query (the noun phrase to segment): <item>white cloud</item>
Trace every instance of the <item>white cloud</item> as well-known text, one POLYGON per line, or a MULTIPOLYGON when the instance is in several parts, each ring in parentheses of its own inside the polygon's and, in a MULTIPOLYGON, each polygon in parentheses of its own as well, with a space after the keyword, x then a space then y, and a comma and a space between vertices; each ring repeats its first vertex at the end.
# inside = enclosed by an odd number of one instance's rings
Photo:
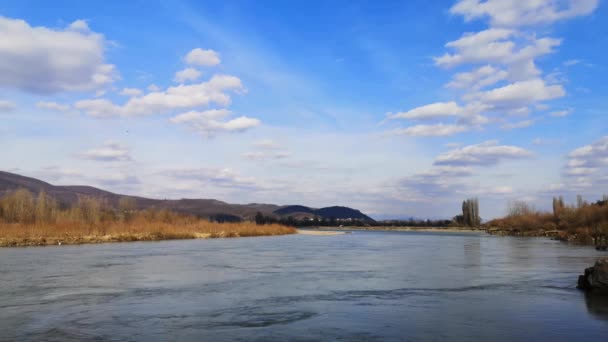
POLYGON ((131 161, 132 159, 128 148, 118 143, 109 141, 105 143, 102 147, 92 149, 85 152, 79 155, 80 158, 106 162, 131 161))
POLYGON ((506 129, 511 129, 524 128, 529 127, 535 124, 536 121, 534 120, 522 120, 524 121, 520 121, 511 123, 507 123, 502 125, 501 128, 506 129))
POLYGON ((398 129, 388 132, 389 135, 396 135, 419 136, 446 136, 464 132, 469 130, 469 127, 462 125, 444 124, 440 124, 426 125, 416 125, 401 129, 398 129))
POLYGON ((226 106, 230 104, 230 96, 226 93, 227 91, 238 92, 242 92, 246 91, 242 84, 240 79, 234 76, 224 75, 214 75, 209 81, 187 85, 181 85, 170 87, 163 91, 155 91, 140 97, 130 98, 124 105, 117 105, 106 99, 94 99, 77 101, 74 107, 78 109, 85 111, 88 115, 96 117, 125 116, 135 116, 161 114, 176 110, 207 106, 211 104, 226 106))
POLYGON ((186 63, 191 65, 206 66, 214 66, 220 64, 220 58, 218 53, 213 50, 204 50, 200 48, 195 48, 188 53, 185 58, 186 63))
POLYGON ((186 124, 193 130, 199 133, 205 137, 210 138, 221 132, 233 133, 236 132, 242 132, 254 127, 259 126, 261 122, 257 119, 244 116, 238 117, 230 120, 226 120, 227 116, 231 115, 231 111, 224 109, 213 109, 201 112, 193 111, 180 114, 170 119, 171 122, 179 124, 186 124))
POLYGON ((554 111, 549 114, 550 115, 554 117, 564 117, 569 115, 569 114, 573 111, 569 109, 567 110, 554 111))
POLYGON ((44 27, 33 27, 23 20, 0 17, 0 36, 4 38, 0 42, 0 87, 16 89, 34 93, 49 94, 67 91, 74 91, 95 90, 112 83, 117 77, 114 65, 105 63, 104 50, 106 42, 103 36, 90 31, 86 22, 80 20, 73 23, 65 29, 52 29, 44 27))
POLYGON ((563 62, 563 65, 568 67, 569 66, 573 66, 578 64, 582 62, 581 60, 575 59, 570 59, 572 60, 567 60, 563 62))
POLYGON ((566 164, 564 174, 567 176, 583 176, 600 175, 598 171, 603 170, 602 174, 608 174, 608 136, 605 136, 590 144, 581 147, 574 150, 568 154, 568 160, 566 164))
POLYGON ((170 119, 171 122, 176 123, 190 123, 200 121, 215 120, 222 119, 232 114, 231 110, 225 109, 212 109, 206 111, 200 112, 196 111, 192 111, 180 114, 170 119))
POLYGON ((128 96, 130 97, 134 97, 141 96, 143 93, 143 91, 139 89, 135 88, 123 88, 120 93, 120 95, 128 96))
POLYGON ((504 61, 506 57, 512 55, 515 43, 506 39, 514 35, 516 31, 505 29, 499 29, 491 28, 486 30, 474 33, 465 33, 462 37, 457 40, 447 43, 446 47, 455 49, 457 52, 453 54, 447 53, 440 57, 435 58, 436 64, 445 67, 453 67, 465 63, 499 62, 504 61))
POLYGON ((176 72, 174 77, 174 81, 179 83, 183 83, 187 81, 192 81, 196 80, 201 76, 201 72, 196 69, 192 68, 187 68, 180 71, 176 72))
POLYGON ((587 15, 593 12, 599 4, 599 0, 566 0, 562 1, 546 0, 523 1, 521 0, 461 0, 450 9, 450 13, 462 15, 467 21, 480 18, 489 18, 492 25, 512 27, 539 24, 549 24, 559 20, 562 20, 574 17, 587 15))
POLYGON ((393 119, 405 119, 420 120, 435 119, 447 117, 452 116, 458 116, 463 113, 463 109, 455 102, 439 102, 415 108, 407 112, 402 112, 388 115, 388 118, 393 119))
POLYGON ((537 102, 549 100, 565 96, 565 91, 561 85, 548 85, 541 79, 531 79, 533 80, 522 81, 509 84, 505 86, 485 91, 470 94, 467 98, 472 98, 495 107, 504 108, 518 108, 536 103, 537 102))
POLYGON ((42 101, 44 102, 39 102, 35 105, 39 108, 52 111, 65 112, 69 111, 71 107, 70 106, 70 105, 65 104, 61 104, 54 102, 46 102, 42 101))
POLYGON ((447 53, 440 57, 436 57, 435 61, 437 65, 448 68, 463 64, 478 64, 482 63, 501 64, 507 66, 509 79, 523 80, 540 75, 540 73, 533 60, 540 56, 554 52, 554 48, 561 44, 561 40, 552 38, 537 38, 533 35, 527 36, 510 29, 490 28, 476 33, 466 33, 460 39, 447 43, 446 47, 454 49, 455 53, 447 53))
MULTIPOLYGON (((490 22, 488 27, 476 32, 466 32, 457 39, 444 44, 448 51, 444 54, 434 58, 435 64, 445 68, 467 65, 470 69, 456 73, 444 87, 457 90, 461 101, 444 101, 412 109, 407 112, 389 113, 387 119, 402 118, 416 120, 428 119, 432 120, 456 117, 455 122, 435 125, 419 125, 393 131, 388 133, 418 136, 431 135, 442 136, 465 131, 474 128, 480 129, 488 123, 505 121, 495 116, 515 115, 528 116, 533 109, 540 110, 548 105, 541 103, 565 96, 566 92, 562 84, 566 82, 565 77, 556 77, 556 73, 544 76, 536 64, 537 58, 555 52, 562 42, 560 38, 544 37, 530 29, 523 29, 519 26, 534 24, 547 24, 560 20, 590 14, 597 6, 598 0, 536 0, 532 1, 514 0, 460 0, 450 10, 452 14, 462 15, 468 20, 487 17, 490 22)), ((509 123, 502 126, 507 129, 520 128, 533 124, 534 120, 525 120, 515 123, 509 123)), ((569 60, 564 65, 575 65, 579 60, 569 60)))
POLYGON ((73 22, 68 26, 68 29, 74 31, 78 31, 86 33, 86 32, 90 32, 90 29, 88 25, 87 21, 83 20, 77 20, 73 22))
POLYGON ((461 148, 452 150, 441 154, 437 157, 434 163, 436 165, 466 166, 473 165, 488 166, 495 165, 506 159, 524 159, 532 156, 532 153, 520 147, 504 145, 498 145, 498 141, 487 141, 480 144, 465 146, 461 148))
POLYGON ((16 104, 13 102, 12 101, 0 100, 0 112, 8 112, 13 110, 16 108, 16 104))
POLYGON ((507 79, 508 75, 506 71, 497 69, 489 65, 486 65, 469 72, 465 72, 457 73, 453 78, 446 86, 450 88, 472 90, 477 90, 494 84, 500 81, 507 79))

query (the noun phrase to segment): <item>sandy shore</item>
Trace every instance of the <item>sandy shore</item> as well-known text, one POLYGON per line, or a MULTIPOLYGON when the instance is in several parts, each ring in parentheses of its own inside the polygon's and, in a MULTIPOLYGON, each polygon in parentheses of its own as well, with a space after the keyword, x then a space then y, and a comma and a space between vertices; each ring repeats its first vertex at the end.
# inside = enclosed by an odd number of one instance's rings
POLYGON ((331 231, 308 230, 297 229, 297 234, 308 235, 318 235, 323 236, 340 235, 345 234, 345 232, 331 231))

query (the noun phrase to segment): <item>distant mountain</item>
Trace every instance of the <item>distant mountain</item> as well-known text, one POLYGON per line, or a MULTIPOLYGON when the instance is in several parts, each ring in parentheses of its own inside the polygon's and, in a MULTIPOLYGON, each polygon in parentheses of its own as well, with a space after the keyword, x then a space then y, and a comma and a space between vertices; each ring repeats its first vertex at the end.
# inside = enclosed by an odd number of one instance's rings
POLYGON ((275 214, 282 216, 287 216, 297 214, 310 214, 315 215, 315 214, 314 210, 308 207, 300 205, 289 205, 274 211, 275 214))
POLYGON ((90 186, 56 186, 34 178, 27 177, 12 173, 0 171, 0 197, 9 192, 22 188, 26 189, 35 194, 43 191, 61 203, 68 205, 76 203, 81 196, 93 197, 103 201, 110 206, 117 206, 120 199, 124 197, 133 198, 138 209, 147 209, 151 208, 172 210, 176 212, 185 213, 221 221, 253 220, 258 211, 267 216, 273 216, 278 218, 292 216, 297 218, 310 217, 348 219, 373 220, 357 210, 345 207, 332 207, 317 209, 313 209, 305 206, 297 205, 282 206, 271 204, 261 204, 257 203, 245 204, 231 204, 213 199, 195 199, 163 200, 117 194, 90 186))
POLYGON ((348 219, 353 219, 369 221, 373 221, 372 218, 362 213, 358 210, 341 206, 335 206, 318 209, 314 209, 309 207, 298 205, 291 205, 289 206, 283 207, 275 211, 274 213, 281 216, 296 216, 294 217, 303 216, 315 216, 323 218, 348 219))

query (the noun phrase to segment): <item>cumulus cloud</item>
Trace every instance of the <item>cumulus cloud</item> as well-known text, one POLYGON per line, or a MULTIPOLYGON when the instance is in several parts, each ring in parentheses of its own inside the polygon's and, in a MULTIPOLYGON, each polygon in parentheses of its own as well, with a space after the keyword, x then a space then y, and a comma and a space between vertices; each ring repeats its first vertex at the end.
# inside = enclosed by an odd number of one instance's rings
MULTIPOLYGON (((447 135, 461 132, 475 128, 481 128, 488 123, 503 121, 500 119, 492 120, 492 116, 518 115, 527 116, 533 108, 537 108, 547 101, 563 97, 566 93, 560 82, 541 77, 541 72, 535 62, 538 57, 555 52, 556 48, 561 44, 561 40, 550 37, 538 37, 535 33, 523 31, 516 27, 490 25, 490 27, 477 32, 466 32, 458 39, 448 42, 445 46, 449 51, 442 55, 434 58, 436 65, 447 68, 451 68, 464 65, 471 65, 472 69, 456 73, 445 87, 461 92, 459 101, 438 102, 415 108, 407 112, 389 113, 386 119, 432 120, 454 118, 454 122, 438 123, 445 126, 432 135, 447 135)), ((419 125, 392 132, 409 135, 431 135, 431 127, 419 125)), ((532 119, 513 124, 506 124, 503 128, 515 128, 533 124, 532 119)), ((471 2, 462 1, 451 10, 456 14, 463 14, 463 6, 471 2)), ((505 1, 506 7, 518 5, 509 1, 505 1)), ((492 7, 491 0, 482 5, 492 7)))
POLYGON ((419 136, 446 136, 464 132, 469 130, 469 127, 463 125, 443 124, 434 124, 428 125, 422 124, 394 130, 387 133, 389 135, 396 135, 419 136))
POLYGON ((445 67, 453 67, 465 63, 501 62, 513 54, 515 43, 506 39, 514 35, 516 31, 508 29, 503 29, 491 28, 486 30, 474 33, 466 33, 459 39, 447 43, 446 47, 456 50, 453 54, 447 53, 440 57, 435 57, 435 64, 445 67))
POLYGON ((90 31, 86 22, 79 20, 63 29, 52 29, 44 27, 32 27, 26 21, 15 19, 0 17, 0 36, 4 38, 0 44, 0 87, 16 89, 39 94, 50 94, 67 91, 74 91, 95 90, 111 84, 118 76, 114 65, 105 62, 104 52, 106 41, 102 35, 90 31))
POLYGON ((435 58, 436 65, 449 68, 464 64, 471 64, 488 63, 505 65, 508 70, 507 76, 513 79, 520 80, 538 76, 540 72, 534 62, 537 57, 554 52, 556 47, 561 44, 561 40, 547 37, 541 38, 525 36, 512 29, 491 28, 480 32, 464 34, 460 39, 447 43, 446 47, 454 49, 455 53, 447 53, 440 57, 435 58))
POLYGON ((193 130, 199 133, 205 137, 210 138, 221 132, 226 132, 230 133, 237 132, 242 132, 257 126, 261 123, 258 119, 241 116, 233 119, 227 120, 227 117, 233 113, 226 109, 211 109, 213 110, 201 111, 192 111, 180 114, 170 119, 171 122, 178 124, 184 124, 193 130))
POLYGON ((454 5, 450 10, 451 13, 461 15, 468 21, 480 18, 489 18, 492 25, 499 26, 514 27, 541 24, 549 24, 561 20, 591 14, 597 7, 600 0, 567 0, 563 1, 545 0, 530 1, 510 0, 461 0, 454 5))
POLYGON ((495 68, 490 65, 486 65, 469 72, 465 72, 457 73, 453 78, 446 86, 448 88, 477 90, 494 84, 500 81, 507 79, 508 75, 506 71, 495 68))
POLYGON ((206 66, 214 66, 220 64, 220 59, 219 55, 216 51, 212 50, 204 50, 200 48, 195 48, 188 53, 185 57, 185 62, 191 65, 206 66))
POLYGON ((0 100, 0 112, 8 112, 12 111, 16 108, 16 104, 14 102, 5 100, 0 100))
MULTIPOLYGON (((452 14, 465 16, 465 21, 488 18, 489 26, 476 32, 465 32, 458 39, 445 43, 446 53, 433 58, 436 65, 448 69, 457 67, 469 69, 455 74, 445 87, 456 91, 458 100, 437 102, 405 112, 389 113, 387 119, 433 120, 454 118, 453 122, 443 122, 436 125, 439 129, 435 133, 430 125, 419 125, 393 131, 388 134, 421 135, 447 135, 473 129, 480 129, 493 122, 504 122, 503 116, 519 115, 526 116, 547 106, 545 102, 564 97, 566 92, 562 84, 567 81, 555 72, 543 77, 542 70, 535 64, 538 58, 555 52, 562 43, 561 39, 542 35, 548 30, 534 32, 534 24, 550 24, 556 21, 591 14, 598 5, 598 0, 566 0, 562 1, 548 0, 522 1, 518 0, 460 0, 449 10, 452 14)), ((510 129, 531 125, 535 120, 526 120, 507 124, 502 127, 510 129)), ((579 60, 569 60, 564 65, 575 65, 579 60)), ((559 116, 567 112, 553 112, 559 116)))
POLYGON ((605 171, 608 166, 608 136, 605 136, 592 143, 576 149, 569 153, 565 169, 564 174, 568 176, 586 176, 596 174, 601 170, 605 171))
POLYGON ((85 159, 106 162, 118 162, 131 161, 132 159, 128 148, 118 143, 109 141, 104 144, 103 146, 89 150, 79 155, 80 158, 85 159))
POLYGON ((129 116, 136 116, 158 114, 162 114, 176 110, 207 106, 211 104, 226 106, 230 104, 231 98, 227 92, 244 92, 246 91, 238 77, 227 75, 214 75, 210 80, 195 84, 185 85, 181 85, 170 87, 163 91, 153 91, 143 96, 130 98, 127 102, 121 105, 115 104, 109 100, 105 99, 96 99, 82 100, 75 103, 74 107, 94 117, 129 116))
POLYGON ((480 166, 490 166, 495 165, 504 160, 511 159, 524 159, 532 156, 531 152, 519 147, 506 145, 498 145, 498 141, 487 141, 480 144, 466 146, 440 154, 435 160, 434 165, 465 166, 479 165, 480 166))
POLYGON ((532 79, 530 80, 517 82, 509 84, 505 86, 485 91, 470 94, 467 98, 474 99, 498 108, 518 108, 525 107, 540 101, 545 101, 565 96, 565 91, 561 85, 548 85, 541 79, 532 79))
POLYGON ((421 120, 442 118, 452 116, 459 116, 463 113, 463 109, 457 103, 452 101, 453 102, 440 102, 418 107, 406 112, 402 112, 388 115, 389 119, 402 119, 421 120))
POLYGON ((174 81, 179 83, 183 83, 187 81, 194 81, 198 79, 201 75, 201 72, 196 69, 192 68, 187 68, 180 71, 176 72, 174 77, 174 81))
POLYGON ((139 89, 135 88, 123 88, 120 93, 120 95, 128 96, 130 97, 134 97, 141 96, 143 93, 143 91, 139 89))

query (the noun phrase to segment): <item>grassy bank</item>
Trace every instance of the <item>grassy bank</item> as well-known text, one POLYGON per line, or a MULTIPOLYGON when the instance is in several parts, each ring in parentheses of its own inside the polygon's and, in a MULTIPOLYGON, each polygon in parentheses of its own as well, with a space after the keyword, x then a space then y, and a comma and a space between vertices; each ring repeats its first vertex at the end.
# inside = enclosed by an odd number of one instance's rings
POLYGON ((136 210, 131 202, 123 201, 118 208, 111 208, 92 198, 83 198, 74 206, 61 206, 43 193, 35 197, 27 191, 19 190, 0 199, 0 247, 21 246, 30 246, 137 241, 151 241, 177 239, 265 236, 291 234, 296 233, 295 229, 277 224, 267 225, 257 225, 253 222, 231 223, 215 223, 192 216, 178 214, 163 210, 136 210))
POLYGON ((64 222, 52 224, 37 224, 29 225, 0 223, 0 247, 35 246, 70 244, 141 241, 151 241, 180 239, 266 236, 292 234, 296 232, 293 228, 277 225, 269 225, 259 226, 251 222, 239 223, 213 223, 202 220, 179 222, 150 222, 143 220, 138 220, 134 222, 125 223, 117 222, 94 225, 85 225, 75 222, 64 222))

